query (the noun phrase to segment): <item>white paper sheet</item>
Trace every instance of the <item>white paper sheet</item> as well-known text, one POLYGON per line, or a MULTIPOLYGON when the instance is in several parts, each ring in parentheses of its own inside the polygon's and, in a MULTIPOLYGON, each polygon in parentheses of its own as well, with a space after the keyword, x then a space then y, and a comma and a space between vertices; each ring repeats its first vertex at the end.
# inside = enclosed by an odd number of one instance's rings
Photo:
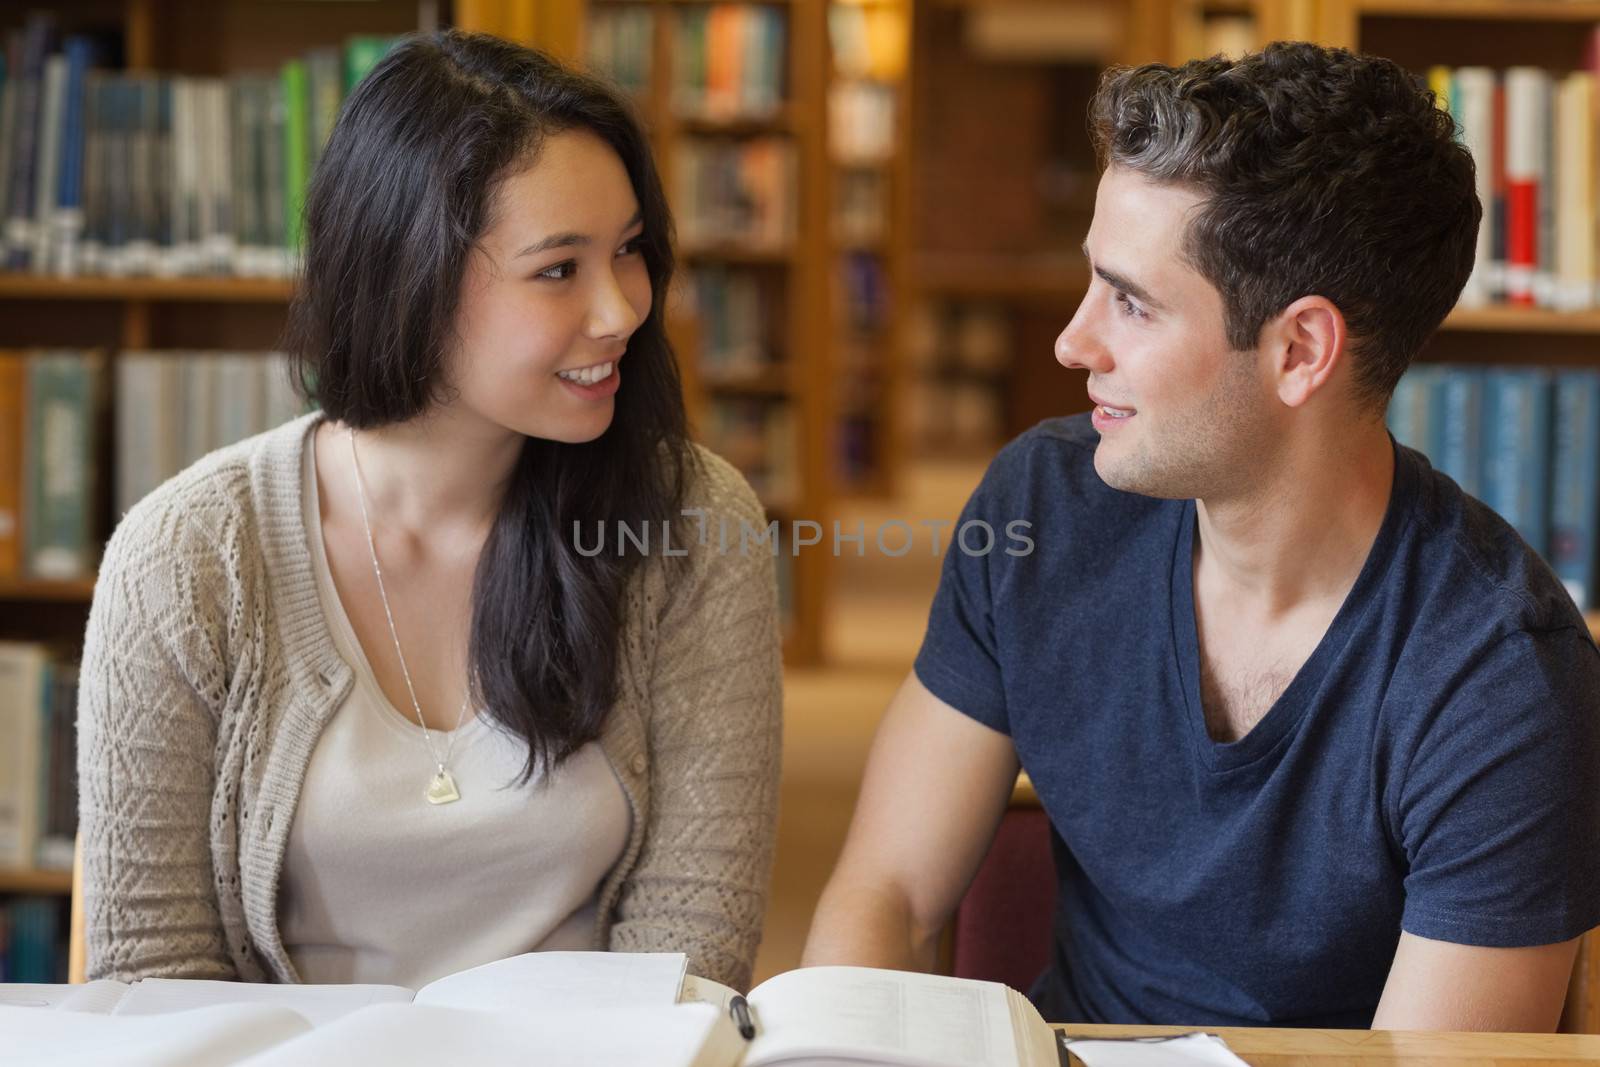
POLYGON ((1221 1039, 1211 1034, 1195 1033, 1161 1041, 1073 1039, 1069 1030, 1067 1044, 1071 1053, 1090 1067, 1248 1067, 1221 1039))

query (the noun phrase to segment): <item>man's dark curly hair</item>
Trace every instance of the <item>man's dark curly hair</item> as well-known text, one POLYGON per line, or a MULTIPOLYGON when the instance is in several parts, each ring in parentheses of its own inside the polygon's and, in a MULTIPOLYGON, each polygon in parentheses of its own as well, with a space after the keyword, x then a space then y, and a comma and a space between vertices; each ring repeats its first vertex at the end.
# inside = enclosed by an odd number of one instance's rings
POLYGON ((1381 409, 1410 362, 1453 307, 1472 267, 1482 208, 1476 196, 1473 159, 1455 137, 1454 123, 1417 79, 1392 61, 1301 42, 1279 42, 1235 62, 1220 57, 1194 60, 1176 68, 1158 64, 1108 70, 1090 106, 1091 130, 1103 165, 1125 168, 1152 180, 1192 186, 1207 198, 1183 237, 1184 257, 1223 295, 1227 340, 1237 351, 1255 347, 1263 324, 1294 301, 1309 294, 1326 297, 1343 312, 1355 354, 1354 375, 1358 396, 1381 409))

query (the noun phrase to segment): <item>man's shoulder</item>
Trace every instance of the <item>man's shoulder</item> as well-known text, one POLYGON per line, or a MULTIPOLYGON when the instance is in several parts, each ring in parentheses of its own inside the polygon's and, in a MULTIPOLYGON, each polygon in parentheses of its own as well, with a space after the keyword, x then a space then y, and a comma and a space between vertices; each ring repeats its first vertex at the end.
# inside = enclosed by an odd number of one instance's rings
POLYGON ((1510 522, 1431 467, 1422 456, 1413 454, 1420 478, 1416 515, 1418 523, 1408 565, 1409 583, 1424 595, 1420 618, 1465 634, 1478 633, 1486 642, 1497 641, 1517 632, 1536 636, 1585 626, 1583 616, 1545 559, 1522 538, 1510 522))

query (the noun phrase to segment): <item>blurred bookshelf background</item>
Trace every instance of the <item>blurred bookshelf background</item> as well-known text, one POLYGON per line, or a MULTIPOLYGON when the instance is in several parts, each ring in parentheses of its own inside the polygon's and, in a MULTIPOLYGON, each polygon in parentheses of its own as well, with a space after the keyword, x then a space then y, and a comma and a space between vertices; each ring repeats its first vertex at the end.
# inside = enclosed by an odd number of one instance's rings
MULTIPOLYGON (((1596 0, 229 0, 62 0, 44 10, 17 3, 0 12, 0 876, 0 978, 54 975, 71 834, 73 673, 102 544, 123 510, 199 455, 294 415, 277 347, 295 274, 299 205, 341 100, 399 34, 455 25, 538 45, 611 78, 630 94, 649 131, 678 224, 681 271, 668 310, 697 436, 743 469, 776 520, 842 524, 951 519, 1000 444, 1044 417, 1088 410, 1083 378, 1056 365, 1051 348, 1089 281, 1078 249, 1092 214, 1097 171, 1084 120, 1089 97, 1108 64, 1246 52, 1276 38, 1311 39, 1391 56, 1433 85, 1479 161, 1486 223, 1469 292, 1402 387, 1390 417, 1396 433, 1503 511, 1553 561, 1585 610, 1594 610, 1600 402, 1600 308, 1596 308, 1596 0)), ((780 557, 788 673, 784 812, 774 906, 760 972, 793 966, 814 897, 833 862, 876 718, 915 654, 939 559, 833 556, 824 545, 780 557)))

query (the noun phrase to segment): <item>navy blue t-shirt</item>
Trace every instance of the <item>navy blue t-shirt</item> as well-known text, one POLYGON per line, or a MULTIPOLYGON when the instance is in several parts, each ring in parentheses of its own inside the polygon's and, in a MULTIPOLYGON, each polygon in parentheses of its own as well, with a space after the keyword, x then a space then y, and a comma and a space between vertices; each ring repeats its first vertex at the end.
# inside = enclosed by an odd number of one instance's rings
POLYGON ((1051 1021, 1365 1028, 1373 1018, 1402 929, 1425 938, 1482 946, 1530 946, 1567 940, 1600 923, 1600 655, 1562 584, 1505 522, 1410 450, 1397 446, 1394 488, 1382 527, 1354 586, 1319 644, 1270 711, 1238 742, 1211 740, 1200 704, 1192 573, 1195 503, 1137 496, 1107 487, 1092 466, 1098 436, 1084 416, 1044 422, 1010 444, 995 460, 961 517, 986 522, 997 536, 986 555, 981 527, 949 550, 915 673, 930 692, 976 720, 1010 736, 1051 820, 1059 886, 1052 963, 1029 995, 1051 1021), (1029 521, 1032 548, 1004 531, 1017 519, 1029 521))

